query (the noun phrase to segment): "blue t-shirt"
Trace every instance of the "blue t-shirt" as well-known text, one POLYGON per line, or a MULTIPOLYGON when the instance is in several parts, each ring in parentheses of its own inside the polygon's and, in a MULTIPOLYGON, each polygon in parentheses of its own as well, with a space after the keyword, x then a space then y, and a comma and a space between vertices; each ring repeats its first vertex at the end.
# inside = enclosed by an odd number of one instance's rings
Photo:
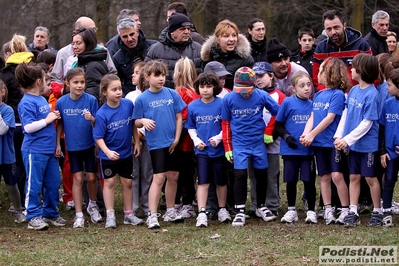
POLYGON ((262 117, 263 115, 263 108, 266 108, 272 115, 276 115, 279 108, 279 106, 273 98, 266 92, 255 88, 253 92, 249 98, 243 98, 239 93, 229 93, 223 98, 222 119, 230 122, 232 137, 232 142, 233 148, 240 147, 255 147, 263 143, 264 130, 266 125, 262 117))
POLYGON ((330 113, 335 114, 335 117, 328 127, 318 134, 314 139, 311 146, 321 147, 325 147, 334 148, 334 135, 338 126, 343 110, 344 110, 345 98, 344 92, 338 89, 327 89, 319 92, 315 94, 313 101, 313 115, 314 119, 313 124, 313 128, 319 125, 322 120, 330 113))
POLYGON ((385 141, 386 149, 391 159, 391 160, 399 156, 395 152, 395 147, 399 145, 399 100, 395 97, 391 97, 387 100, 386 100, 383 106, 381 115, 379 121, 380 124, 385 126, 385 141))
POLYGON ((158 92, 153 92, 148 89, 138 96, 135 102, 135 106, 133 115, 133 119, 138 119, 145 118, 154 120, 156 124, 155 130, 146 131, 146 138, 148 147, 150 151, 153 150, 169 147, 175 139, 176 125, 176 114, 182 111, 186 106, 186 105, 177 92, 169 88, 164 87, 158 92))
POLYGON ((0 106, 0 113, 4 122, 9 128, 9 130, 4 135, 0 135, 0 165, 3 164, 11 164, 16 162, 14 146, 13 139, 13 134, 15 127, 15 118, 13 109, 8 105, 4 103, 3 102, 0 106))
POLYGON ((309 118, 313 108, 312 101, 307 99, 305 100, 299 98, 295 95, 285 98, 281 105, 278 113, 276 117, 276 121, 281 122, 285 124, 285 128, 289 133, 293 137, 297 140, 298 149, 292 149, 289 147, 284 139, 281 139, 280 154, 283 155, 289 155, 306 156, 313 155, 313 151, 311 148, 301 145, 299 139, 303 132, 307 122, 309 118))
POLYGON ((373 121, 372 126, 368 132, 361 138, 348 148, 351 150, 364 153, 369 152, 374 152, 378 150, 378 124, 377 122, 379 117, 378 113, 379 107, 379 98, 378 91, 373 84, 362 90, 358 84, 350 90, 346 101, 346 105, 348 109, 346 121, 343 134, 345 136, 355 129, 360 123, 364 119, 373 121))
POLYGON ((379 106, 380 106, 378 114, 380 116, 384 102, 390 97, 387 87, 387 83, 385 80, 383 83, 378 85, 377 88, 377 90, 379 94, 379 106))
MULTIPOLYGON (((93 131, 93 135, 94 139, 103 139, 109 150, 118 152, 121 160, 132 155, 132 151, 133 121, 132 116, 134 107, 132 101, 122 98, 119 105, 115 108, 109 107, 106 103, 101 106, 96 115, 96 120, 93 131)), ((100 159, 109 160, 105 153, 100 149, 99 155, 100 159)))
POLYGON ((216 147, 212 147, 208 140, 212 137, 219 134, 222 130, 221 121, 221 114, 223 102, 223 98, 216 97, 213 101, 209 103, 205 103, 200 99, 195 100, 188 105, 188 117, 186 122, 185 127, 189 129, 197 129, 197 136, 206 144, 206 148, 200 152, 195 146, 195 154, 200 154, 207 155, 212 158, 219 157, 224 155, 224 148, 222 143, 219 143, 216 147))
POLYGON ((95 145, 95 141, 93 137, 91 121, 85 119, 83 113, 85 109, 90 112, 94 118, 98 109, 98 103, 97 99, 93 96, 84 92, 79 99, 75 100, 71 99, 70 94, 65 95, 58 100, 56 104, 56 110, 60 110, 61 120, 64 128, 66 145, 68 151, 78 151, 87 149, 95 145))
POLYGON ((56 131, 54 123, 50 123, 45 127, 35 132, 31 133, 25 132, 24 127, 29 124, 33 122, 45 119, 50 112, 50 107, 48 103, 44 97, 25 93, 23 97, 18 105, 18 111, 22 126, 24 135, 24 137, 21 149, 22 151, 30 153, 53 154, 56 148, 56 131))

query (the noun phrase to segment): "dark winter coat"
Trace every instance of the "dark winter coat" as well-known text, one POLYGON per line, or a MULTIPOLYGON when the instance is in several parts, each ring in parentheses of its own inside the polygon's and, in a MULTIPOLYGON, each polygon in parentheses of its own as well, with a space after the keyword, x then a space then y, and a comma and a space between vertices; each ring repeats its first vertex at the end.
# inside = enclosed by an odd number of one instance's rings
POLYGON ((304 67, 308 72, 311 77, 313 76, 313 72, 312 74, 313 68, 313 56, 316 46, 313 46, 311 50, 305 52, 300 50, 300 48, 295 50, 291 52, 290 61, 293 62, 294 62, 304 67))
POLYGON ((377 55, 383 53, 389 53, 388 47, 386 41, 387 37, 380 36, 375 30, 376 29, 371 29, 371 30, 364 38, 369 44, 372 50, 373 55, 377 55))
POLYGON ((48 45, 46 45, 46 47, 42 50, 38 50, 35 46, 33 42, 32 43, 28 45, 28 50, 31 51, 39 51, 39 52, 47 50, 48 51, 49 51, 54 54, 57 55, 58 50, 57 50, 52 47, 48 45))
POLYGON ((86 52, 78 55, 78 64, 77 62, 78 67, 82 67, 85 71, 86 75, 86 92, 94 96, 98 99, 100 99, 100 92, 99 85, 100 87, 100 82, 103 76, 109 73, 107 65, 105 61, 107 57, 107 50, 101 48, 86 52))
POLYGON ((225 87, 229 89, 233 89, 233 79, 235 73, 238 68, 245 66, 252 67, 254 63, 254 60, 251 55, 251 47, 249 42, 245 36, 239 33, 237 44, 235 50, 230 52, 224 52, 216 45, 215 40, 215 36, 210 36, 205 42, 202 47, 201 54, 201 58, 203 62, 203 68, 209 61, 217 61, 223 64, 228 72, 232 73, 226 77, 226 82, 225 87))
POLYGON ((173 77, 175 65, 178 60, 183 57, 187 57, 193 61, 196 68, 198 74, 202 72, 201 67, 201 45, 190 38, 187 42, 181 44, 177 43, 171 38, 169 34, 168 27, 166 27, 161 33, 159 37, 159 42, 151 46, 149 50, 145 59, 146 62, 152 60, 161 60, 167 65, 168 69, 168 73, 166 77, 165 87, 168 87, 174 89, 175 87, 173 80, 173 77))
POLYGON ((140 61, 144 61, 146 55, 151 45, 155 44, 158 41, 150 40, 146 40, 145 34, 140 30, 137 47, 131 49, 126 46, 120 38, 118 39, 119 49, 112 58, 115 66, 118 72, 118 75, 121 80, 123 92, 124 96, 131 91, 135 90, 136 86, 132 84, 133 64, 140 61))
POLYGON ((262 41, 258 42, 254 42, 251 37, 252 36, 247 36, 247 38, 251 46, 251 55, 253 58, 255 63, 256 62, 267 62, 266 54, 267 46, 267 38, 265 37, 262 41))

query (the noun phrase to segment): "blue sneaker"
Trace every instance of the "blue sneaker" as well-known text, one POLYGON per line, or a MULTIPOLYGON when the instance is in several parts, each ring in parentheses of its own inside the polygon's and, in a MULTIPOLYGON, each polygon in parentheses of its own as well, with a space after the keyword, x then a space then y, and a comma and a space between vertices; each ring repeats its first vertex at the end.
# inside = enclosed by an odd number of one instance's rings
POLYGON ((383 215, 375 211, 371 213, 373 214, 372 215, 370 221, 368 222, 368 226, 382 226, 383 224, 383 215))
POLYGON ((344 226, 347 227, 353 227, 361 224, 360 223, 359 215, 355 213, 350 211, 345 217, 344 220, 344 226))

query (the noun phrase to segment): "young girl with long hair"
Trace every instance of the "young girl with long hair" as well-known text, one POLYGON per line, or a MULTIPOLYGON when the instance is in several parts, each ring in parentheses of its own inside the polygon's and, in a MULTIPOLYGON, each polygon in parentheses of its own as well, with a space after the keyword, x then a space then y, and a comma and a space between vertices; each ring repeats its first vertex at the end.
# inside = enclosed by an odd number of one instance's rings
POLYGON ((137 132, 137 129, 133 122, 132 116, 134 107, 133 103, 129 100, 122 98, 122 87, 119 77, 113 74, 108 74, 103 77, 100 84, 100 90, 102 97, 103 104, 96 114, 96 121, 94 125, 93 136, 100 150, 99 153, 102 175, 104 179, 104 184, 103 193, 106 210, 106 221, 105 228, 116 228, 116 218, 114 208, 114 200, 116 177, 118 173, 122 187, 122 194, 124 210, 124 224, 138 225, 144 222, 135 216, 132 210, 132 171, 133 167, 132 136, 134 143, 134 156, 139 156, 140 152, 140 143, 137 132))

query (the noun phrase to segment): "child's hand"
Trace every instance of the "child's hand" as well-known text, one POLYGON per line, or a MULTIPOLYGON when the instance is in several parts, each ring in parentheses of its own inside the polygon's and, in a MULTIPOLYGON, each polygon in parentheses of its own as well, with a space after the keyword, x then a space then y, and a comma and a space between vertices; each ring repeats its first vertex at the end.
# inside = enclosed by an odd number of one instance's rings
POLYGON ((174 151, 174 150, 176 147, 178 143, 178 140, 176 141, 177 140, 173 141, 169 148, 169 152, 171 155, 174 151))
POLYGON ((337 138, 334 142, 335 149, 339 150, 343 150, 348 146, 345 140, 340 138, 337 138))
POLYGON ((202 151, 203 150, 206 148, 206 144, 202 142, 200 144, 196 146, 197 149, 202 151))
POLYGON ((89 112, 86 108, 85 110, 84 108, 83 113, 85 120, 87 120, 91 121, 92 120, 92 116, 90 112, 90 110, 89 112))
POLYGON ((106 154, 109 159, 110 160, 114 160, 112 161, 118 160, 120 155, 118 155, 120 154, 114 151, 110 150, 106 152, 106 154))
POLYGON ((231 163, 233 163, 233 155, 232 151, 227 151, 229 152, 225 152, 225 156, 227 160, 231 163))
POLYGON ((381 164, 383 168, 386 168, 387 166, 387 160, 390 160, 390 155, 389 157, 388 153, 381 155, 380 158, 381 164))
POLYGON ((140 142, 139 140, 137 144, 137 141, 134 145, 133 149, 134 155, 135 157, 139 157, 139 156, 141 152, 141 147, 140 142))
POLYGON ((293 149, 297 149, 298 147, 297 141, 294 137, 290 136, 288 136, 285 140, 287 144, 289 147, 289 148, 293 149))
POLYGON ((300 138, 300 143, 304 146, 308 146, 306 147, 310 146, 314 139, 314 135, 313 137, 312 135, 308 133, 309 134, 303 135, 301 135, 300 138))
POLYGON ((154 120, 143 118, 142 121, 144 128, 149 131, 154 130, 156 126, 156 122, 154 120))
POLYGON ((60 114, 59 111, 52 111, 54 112, 50 112, 47 116, 45 120, 47 125, 51 123, 60 118, 60 114))
POLYGON ((61 158, 62 151, 61 150, 61 146, 59 145, 56 146, 55 157, 59 158, 60 156, 61 158))

